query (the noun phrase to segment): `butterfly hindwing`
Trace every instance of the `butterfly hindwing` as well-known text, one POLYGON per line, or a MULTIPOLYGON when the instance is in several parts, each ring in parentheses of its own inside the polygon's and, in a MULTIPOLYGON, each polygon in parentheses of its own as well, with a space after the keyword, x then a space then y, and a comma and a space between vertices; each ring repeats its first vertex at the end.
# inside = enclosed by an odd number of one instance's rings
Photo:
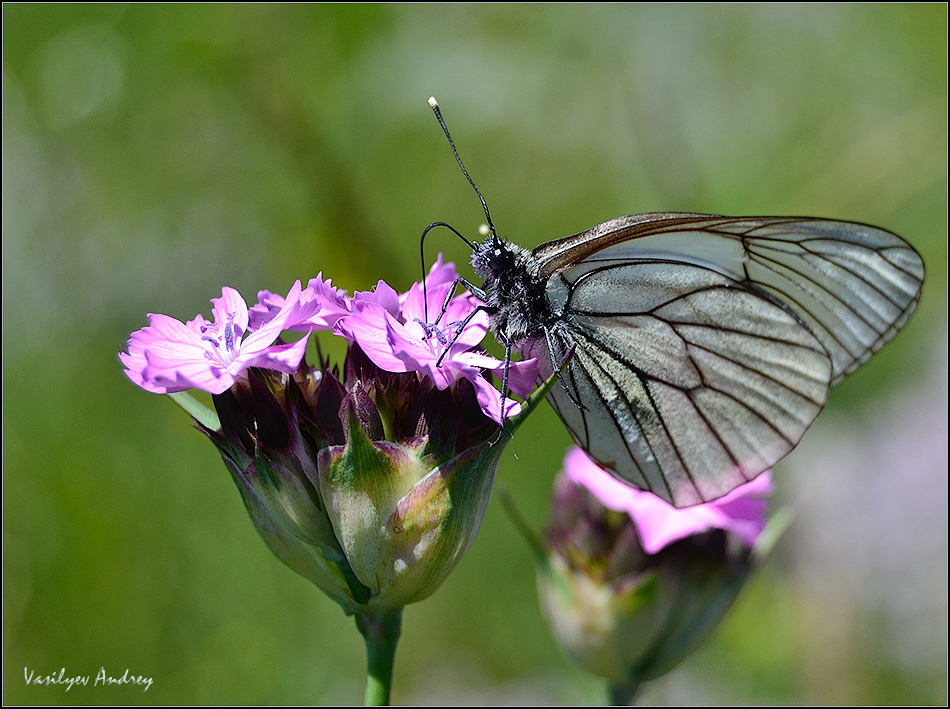
POLYGON ((647 489, 680 507, 715 499, 773 465, 793 448, 824 404, 831 374, 831 363, 822 345, 789 310, 731 278, 703 266, 646 259, 642 261, 600 259, 561 271, 548 296, 562 305, 561 316, 548 333, 554 353, 576 349, 563 377, 565 388, 555 387, 549 398, 579 444, 596 460, 639 487, 647 489))

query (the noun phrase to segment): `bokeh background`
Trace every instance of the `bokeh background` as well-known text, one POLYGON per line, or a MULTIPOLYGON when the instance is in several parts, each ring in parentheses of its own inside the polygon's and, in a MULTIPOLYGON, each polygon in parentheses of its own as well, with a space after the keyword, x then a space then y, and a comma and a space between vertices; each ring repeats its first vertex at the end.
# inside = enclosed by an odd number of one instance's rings
MULTIPOLYGON (((259 288, 281 292, 321 271, 346 289, 369 289, 381 278, 403 291, 419 276, 418 238, 425 225, 442 219, 473 236, 484 217, 425 102, 434 93, 502 234, 527 248, 627 213, 661 210, 822 216, 876 223, 903 235, 921 251, 929 270, 919 311, 898 339, 840 387, 802 445, 777 469, 778 500, 796 520, 709 643, 644 694, 650 703, 944 704, 947 700, 947 12, 945 4, 792 6, 456 5, 182 6, 3 4, 3 702, 19 704, 358 703, 362 698, 364 647, 350 617, 270 555, 254 531, 218 454, 171 401, 138 390, 123 377, 116 354, 150 311, 189 320, 228 284, 252 299, 259 288), (22 672, 95 675, 100 669, 153 677, 151 689, 26 687, 22 672)), ((426 704, 583 703, 604 701, 602 685, 569 666, 548 635, 538 610, 530 552, 496 501, 470 554, 433 597, 406 610, 393 701, 426 704)), ((498 475, 517 503, 538 528, 546 521, 549 487, 570 438, 546 406, 511 443, 498 475)), ((427 242, 464 266, 467 249, 444 231, 427 242)))

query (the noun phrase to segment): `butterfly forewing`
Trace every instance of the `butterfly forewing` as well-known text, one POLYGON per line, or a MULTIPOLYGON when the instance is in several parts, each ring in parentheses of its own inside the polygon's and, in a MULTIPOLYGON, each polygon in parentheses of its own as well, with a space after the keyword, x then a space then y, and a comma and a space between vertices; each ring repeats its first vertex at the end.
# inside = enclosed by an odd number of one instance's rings
POLYGON ((555 353, 576 347, 564 377, 565 389, 552 389, 551 400, 577 441, 594 459, 631 482, 682 507, 717 498, 768 468, 791 450, 823 406, 831 374, 831 361, 821 344, 795 316, 773 300, 745 287, 741 282, 703 266, 654 260, 633 261, 629 259, 588 261, 560 271, 548 299, 562 303, 562 315, 549 333, 555 353))
POLYGON ((859 366, 896 334, 916 307, 924 274, 923 262, 913 248, 893 233, 868 225, 808 218, 733 218, 690 214, 662 213, 621 217, 576 235, 542 245, 534 250, 542 275, 553 278, 565 269, 593 270, 605 264, 649 259, 704 265, 734 278, 748 287, 768 294, 792 310, 810 329, 831 357, 833 366, 832 385, 859 366))
POLYGON ((835 366, 833 384, 864 362, 894 336, 916 307, 924 274, 922 260, 904 241, 889 232, 869 226, 813 220, 771 224, 753 229, 744 239, 750 255, 747 268, 749 279, 765 288, 796 311, 814 331, 831 355, 835 366))

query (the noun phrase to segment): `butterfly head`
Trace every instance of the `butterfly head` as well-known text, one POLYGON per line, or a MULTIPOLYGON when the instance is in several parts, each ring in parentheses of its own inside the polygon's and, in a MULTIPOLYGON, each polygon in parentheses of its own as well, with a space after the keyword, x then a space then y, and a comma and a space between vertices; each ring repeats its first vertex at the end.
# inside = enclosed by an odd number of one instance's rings
POLYGON ((473 268, 477 274, 483 278, 497 277, 509 271, 515 267, 516 255, 510 245, 500 239, 493 233, 490 237, 476 245, 471 258, 473 268))

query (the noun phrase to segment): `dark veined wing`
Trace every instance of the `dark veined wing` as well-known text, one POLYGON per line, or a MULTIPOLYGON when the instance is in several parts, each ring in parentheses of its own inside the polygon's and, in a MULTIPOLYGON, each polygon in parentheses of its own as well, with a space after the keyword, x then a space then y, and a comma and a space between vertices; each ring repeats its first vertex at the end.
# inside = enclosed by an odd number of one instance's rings
POLYGON ((812 331, 832 359, 832 386, 867 360, 899 331, 916 308, 924 275, 923 260, 909 244, 891 232, 869 225, 811 218, 733 218, 699 214, 653 213, 618 218, 576 235, 541 245, 534 250, 543 278, 567 271, 571 280, 605 263, 651 258, 678 263, 692 263, 710 267, 786 305, 812 331))
POLYGON ((576 440, 594 459, 636 485, 681 507, 716 499, 774 464, 792 449, 825 403, 832 365, 822 345, 794 315, 770 299, 713 270, 692 264, 648 260, 604 265, 574 277, 573 268, 558 275, 548 294, 566 296, 564 317, 547 333, 555 353, 576 349, 561 379, 583 408, 576 406, 563 387, 555 387, 548 397, 576 440))
POLYGON ((896 235, 870 226, 813 219, 731 218, 683 214, 648 214, 614 220, 572 237, 542 245, 533 252, 542 275, 547 277, 547 300, 558 319, 545 331, 555 357, 575 349, 562 379, 567 390, 556 386, 549 398, 579 444, 598 462, 634 484, 682 507, 715 499, 775 464, 795 446, 824 404, 828 388, 862 363, 893 336, 917 306, 924 265, 914 250, 896 235))

